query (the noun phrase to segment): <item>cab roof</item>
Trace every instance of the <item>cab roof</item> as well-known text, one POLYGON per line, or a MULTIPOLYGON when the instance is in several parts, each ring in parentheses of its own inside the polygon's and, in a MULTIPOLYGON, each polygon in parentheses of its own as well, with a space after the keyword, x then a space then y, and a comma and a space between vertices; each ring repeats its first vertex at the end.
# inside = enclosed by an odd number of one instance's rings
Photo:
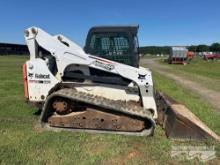
POLYGON ((129 32, 135 34, 133 35, 137 35, 137 34, 139 27, 139 25, 112 25, 108 26, 104 25, 106 26, 96 26, 92 27, 89 31, 89 33, 104 32, 129 32))

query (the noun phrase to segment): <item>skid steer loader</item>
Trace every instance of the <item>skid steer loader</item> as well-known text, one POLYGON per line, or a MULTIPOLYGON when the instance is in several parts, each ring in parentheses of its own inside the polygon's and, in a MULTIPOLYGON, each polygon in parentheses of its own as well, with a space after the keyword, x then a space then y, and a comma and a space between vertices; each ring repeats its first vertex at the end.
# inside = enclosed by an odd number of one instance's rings
POLYGON ((30 52, 30 60, 23 65, 23 71, 25 79, 25 86, 26 96, 29 101, 34 103, 39 106, 43 106, 40 120, 43 125, 47 127, 62 128, 74 130, 94 131, 103 132, 109 132, 131 134, 135 134, 152 135, 155 127, 155 120, 157 117, 157 110, 156 103, 154 99, 153 83, 150 70, 143 68, 137 68, 88 54, 85 53, 84 50, 64 36, 60 35, 52 36, 41 29, 36 27, 31 27, 25 31, 25 39, 30 52))
POLYGON ((139 66, 137 34, 138 27, 131 27, 96 27, 91 29, 88 35, 86 45, 84 50, 76 44, 64 36, 60 35, 52 36, 41 29, 36 27, 32 27, 25 30, 25 38, 30 54, 30 59, 23 66, 24 93, 27 100, 42 109, 40 120, 41 126, 50 130, 59 130, 82 131, 100 133, 110 133, 119 134, 148 136, 153 135, 156 123, 162 125, 168 137, 174 138, 195 139, 204 139, 211 138, 219 141, 219 137, 206 126, 184 106, 176 102, 163 94, 159 92, 155 92, 152 79, 151 70, 139 66), (118 46, 120 40, 123 44, 118 46))

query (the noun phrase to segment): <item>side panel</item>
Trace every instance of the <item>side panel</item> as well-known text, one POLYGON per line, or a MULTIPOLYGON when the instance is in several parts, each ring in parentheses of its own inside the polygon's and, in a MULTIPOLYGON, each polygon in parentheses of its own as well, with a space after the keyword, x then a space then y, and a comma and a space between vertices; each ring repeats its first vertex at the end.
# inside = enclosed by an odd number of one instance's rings
POLYGON ((30 61, 28 61, 26 62, 27 68, 27 77, 29 96, 28 95, 29 101, 38 102, 45 101, 49 91, 59 82, 49 70, 47 66, 45 61, 41 59, 34 59, 30 61))

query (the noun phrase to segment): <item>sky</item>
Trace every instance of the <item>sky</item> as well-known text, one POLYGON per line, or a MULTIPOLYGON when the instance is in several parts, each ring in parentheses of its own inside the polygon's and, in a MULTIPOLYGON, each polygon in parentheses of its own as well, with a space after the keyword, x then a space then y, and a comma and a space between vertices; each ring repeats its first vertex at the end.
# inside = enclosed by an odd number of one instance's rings
POLYGON ((63 34, 81 46, 84 46, 87 33, 90 27, 98 25, 122 25, 139 24, 139 42, 141 46, 149 46, 182 45, 205 44, 210 44, 214 42, 220 42, 220 0, 34 0, 0 0, 0 42, 13 43, 25 43, 23 35, 24 30, 31 26, 36 26, 41 28, 51 34, 63 34))

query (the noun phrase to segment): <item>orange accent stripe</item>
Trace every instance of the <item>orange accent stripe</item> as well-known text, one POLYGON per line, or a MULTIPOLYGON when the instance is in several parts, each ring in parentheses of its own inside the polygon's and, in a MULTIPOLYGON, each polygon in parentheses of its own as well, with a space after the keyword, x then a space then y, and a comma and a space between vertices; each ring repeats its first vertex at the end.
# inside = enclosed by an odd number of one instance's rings
POLYGON ((24 90, 24 94, 25 98, 29 99, 28 98, 28 88, 27 75, 27 71, 26 64, 23 64, 22 68, 23 72, 23 76, 24 90))

